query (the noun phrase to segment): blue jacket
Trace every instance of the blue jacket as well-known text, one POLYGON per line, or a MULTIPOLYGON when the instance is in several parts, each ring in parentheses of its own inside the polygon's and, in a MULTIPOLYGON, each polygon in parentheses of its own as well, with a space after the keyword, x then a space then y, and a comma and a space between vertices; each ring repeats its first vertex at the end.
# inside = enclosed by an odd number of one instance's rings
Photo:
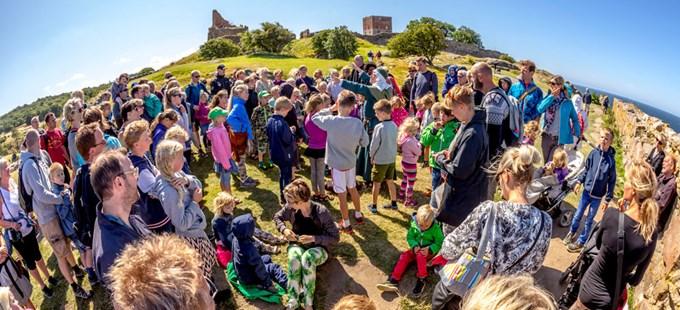
POLYGON ((525 90, 535 87, 537 89, 533 91, 524 98, 523 102, 521 102, 524 113, 523 118, 524 122, 526 123, 539 117, 541 115, 537 110, 537 108, 543 98, 543 93, 541 89, 532 81, 526 88, 522 81, 518 81, 511 86, 508 93, 509 95, 514 97, 519 100, 525 90))
POLYGON ((164 125, 159 122, 155 128, 153 130, 152 137, 151 152, 151 156, 155 159, 156 148, 160 143, 160 142, 164 140, 167 129, 164 125))
MULTIPOLYGON (((63 196, 61 196, 63 199, 63 203, 55 206, 58 215, 60 220, 60 225, 65 236, 71 239, 80 249, 85 250, 84 246, 79 240, 76 233, 75 226, 76 221, 73 204, 71 202, 71 197, 69 192, 63 196)), ((57 195, 61 195, 61 193, 66 187, 62 185, 52 184, 52 192, 57 195)))
POLYGON ((233 238, 231 246, 232 250, 234 267, 239 279, 242 284, 259 285, 265 288, 272 286, 272 279, 267 271, 260 255, 252 240, 255 228, 255 221, 250 213, 248 213, 234 218, 232 222, 232 228, 233 238))
MULTIPOLYGON (((138 240, 151 233, 146 227, 142 219, 135 215, 130 215, 129 220, 130 226, 126 225, 121 219, 113 216, 104 214, 99 211, 97 213, 97 221, 95 226, 93 243, 94 265, 95 270, 99 278, 104 280, 105 283, 109 282, 106 276, 109 269, 126 245, 130 244, 138 240)), ((102 209, 99 205, 97 209, 102 209)))
POLYGON ((270 157, 273 163, 279 166, 292 166, 295 150, 295 137, 283 116, 275 114, 268 119, 266 129, 270 150, 270 157))
POLYGON ((445 76, 445 81, 444 86, 442 92, 442 97, 444 98, 450 89, 452 89, 458 82, 457 74, 458 68, 456 65, 450 65, 447 73, 445 76), (450 74, 451 69, 453 69, 453 74, 450 74))
POLYGON ((225 214, 224 216, 219 217, 215 216, 212 221, 212 228, 215 236, 217 240, 221 241, 223 246, 231 250, 231 248, 233 237, 232 226, 233 216, 229 214, 225 214))
MULTIPOLYGON (((571 100, 565 98, 561 103, 560 110, 559 130, 558 145, 573 144, 573 136, 581 137, 581 130, 579 120, 571 100), (573 128, 573 134, 572 131, 572 126, 573 128)), ((555 103, 551 94, 542 100, 537 109, 539 113, 543 113, 551 106, 555 103)), ((545 125, 542 120, 543 127, 545 125)))
MULTIPOLYGON (((139 199, 135 204, 134 213, 140 216, 146 224, 147 228, 157 233, 167 232, 171 233, 174 232, 174 227, 164 210, 160 201, 155 197, 146 192, 143 192, 138 186, 139 199)), ((129 153, 128 156, 134 167, 136 167, 140 173, 147 170, 154 174, 153 165, 147 156, 142 157, 129 153)))
POLYGON ((191 105, 192 106, 198 105, 200 100, 200 92, 204 90, 207 94, 209 92, 208 91, 205 85, 199 82, 199 83, 195 85, 191 84, 187 85, 185 89, 186 99, 191 105))
POLYGON ((591 197, 599 199, 603 198, 607 201, 612 201, 616 182, 616 173, 615 150, 612 146, 605 152, 599 147, 592 150, 588 156, 586 162, 586 168, 584 173, 578 177, 579 182, 584 185, 584 193, 588 193, 591 197))
POLYGON ((254 140, 250 119, 247 113, 246 104, 245 100, 239 97, 232 97, 232 108, 228 116, 227 121, 234 133, 240 133, 247 132, 249 140, 254 140))

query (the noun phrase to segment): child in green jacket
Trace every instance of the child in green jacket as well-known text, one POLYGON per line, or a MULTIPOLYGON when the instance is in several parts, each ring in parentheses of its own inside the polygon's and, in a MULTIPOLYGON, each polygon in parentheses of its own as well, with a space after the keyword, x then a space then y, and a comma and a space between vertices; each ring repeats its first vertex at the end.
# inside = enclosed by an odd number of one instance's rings
POLYGON ((420 142, 423 148, 429 147, 430 153, 426 154, 429 158, 429 164, 431 168, 432 186, 433 191, 441 184, 442 180, 440 167, 437 164, 433 155, 443 150, 447 150, 454 139, 460 123, 453 115, 452 110, 441 103, 435 103, 432 108, 435 121, 426 127, 421 134, 420 142))

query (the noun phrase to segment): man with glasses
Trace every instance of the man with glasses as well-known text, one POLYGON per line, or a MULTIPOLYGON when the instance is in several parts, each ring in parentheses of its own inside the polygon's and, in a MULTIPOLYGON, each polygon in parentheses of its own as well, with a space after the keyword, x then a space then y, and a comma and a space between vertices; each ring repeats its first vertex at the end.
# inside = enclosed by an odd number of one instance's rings
POLYGON ((101 203, 97 206, 97 214, 93 238, 94 264, 97 274, 105 283, 109 282, 106 274, 126 245, 130 244, 150 233, 142 219, 138 215, 130 215, 133 204, 140 198, 137 189, 137 183, 138 171, 127 157, 116 151, 109 151, 98 157, 92 166, 91 172, 92 178, 92 186, 94 190, 102 199, 101 203))
POLYGON ((93 285, 99 281, 93 269, 92 246, 92 236, 96 215, 96 207, 101 201, 94 191, 92 187, 90 175, 90 166, 96 159, 106 148, 106 144, 103 133, 96 122, 80 128, 76 137, 76 144, 78 152, 82 154, 86 162, 76 173, 74 185, 74 212, 76 216, 76 229, 79 240, 87 247, 82 254, 82 261, 86 269, 90 283, 93 285))
POLYGON ((433 72, 428 70, 427 66, 426 57, 421 56, 416 59, 416 66, 418 70, 417 74, 415 75, 411 94, 410 98, 414 101, 426 95, 427 93, 432 92, 435 97, 435 102, 439 101, 438 98, 439 93, 438 90, 438 80, 436 74, 433 72))
POLYGON ((519 81, 512 85, 508 93, 511 96, 517 98, 523 108, 524 113, 523 120, 526 123, 532 120, 536 120, 542 115, 538 112, 537 108, 543 97, 543 92, 534 82, 533 76, 536 70, 536 66, 534 62, 530 60, 523 60, 519 61, 520 71, 519 81))
POLYGON ((230 93, 232 84, 229 78, 227 77, 225 72, 226 68, 224 64, 217 65, 217 70, 215 74, 215 78, 211 81, 210 86, 210 92, 211 96, 215 96, 220 90, 226 90, 229 95, 230 93))

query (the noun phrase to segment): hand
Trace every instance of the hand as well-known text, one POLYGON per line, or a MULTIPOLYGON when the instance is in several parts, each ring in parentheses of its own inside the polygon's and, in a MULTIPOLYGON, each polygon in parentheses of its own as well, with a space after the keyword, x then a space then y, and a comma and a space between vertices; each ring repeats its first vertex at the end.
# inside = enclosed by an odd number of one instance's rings
POLYGON ((289 241, 297 241, 298 238, 296 234, 291 230, 286 228, 283 232, 284 238, 288 240, 289 241))
POLYGON ((13 225, 12 225, 14 230, 18 230, 17 231, 21 229, 21 224, 19 223, 13 223, 13 225))
POLYGON ((313 236, 307 235, 303 235, 301 236, 300 236, 298 241, 303 244, 307 244, 315 242, 315 237, 313 236))
POLYGON ((581 183, 577 183, 574 188, 574 193, 578 193, 581 192, 582 186, 582 184, 581 183))
POLYGON ((429 254, 429 249, 428 247, 425 247, 421 248, 421 254, 425 256, 428 256, 429 254))
POLYGON ((331 111, 338 111, 338 107, 337 103, 334 103, 330 108, 331 111))
POLYGON ((200 188, 196 188, 194 191, 193 196, 193 201, 199 203, 203 198, 202 190, 200 188))
POLYGON ((561 88, 551 89, 551 95, 552 93, 553 97, 559 97, 561 90, 561 88))
POLYGON ((438 121, 434 122, 434 128, 438 130, 442 128, 443 126, 442 122, 441 121, 438 121))
POLYGON ((187 182, 188 181, 184 178, 173 178, 171 182, 174 188, 180 188, 186 186, 187 182))
POLYGON ((296 132, 296 126, 291 126, 289 127, 291 132, 294 133, 296 132))
POLYGON ((0 261, 5 261, 8 256, 8 251, 6 247, 4 246, 0 246, 0 261))
POLYGON ((418 246, 416 246, 413 248, 413 252, 416 253, 420 252, 421 250, 422 249, 418 246))
POLYGON ((197 104, 196 106, 193 106, 193 109, 194 111, 198 111, 199 108, 197 104))

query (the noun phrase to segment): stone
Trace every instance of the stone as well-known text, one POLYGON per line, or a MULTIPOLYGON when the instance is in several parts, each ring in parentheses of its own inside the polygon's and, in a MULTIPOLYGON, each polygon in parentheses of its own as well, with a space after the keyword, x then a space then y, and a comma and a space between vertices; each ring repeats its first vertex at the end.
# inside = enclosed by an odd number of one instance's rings
POLYGON ((212 24, 208 31, 208 40, 222 37, 230 40, 237 44, 240 42, 240 37, 241 33, 248 31, 247 27, 242 25, 236 26, 224 19, 221 15, 217 10, 212 10, 212 24))
POLYGON ((376 35, 384 33, 392 33, 392 17, 388 16, 367 16, 363 18, 363 34, 369 36, 376 35))

